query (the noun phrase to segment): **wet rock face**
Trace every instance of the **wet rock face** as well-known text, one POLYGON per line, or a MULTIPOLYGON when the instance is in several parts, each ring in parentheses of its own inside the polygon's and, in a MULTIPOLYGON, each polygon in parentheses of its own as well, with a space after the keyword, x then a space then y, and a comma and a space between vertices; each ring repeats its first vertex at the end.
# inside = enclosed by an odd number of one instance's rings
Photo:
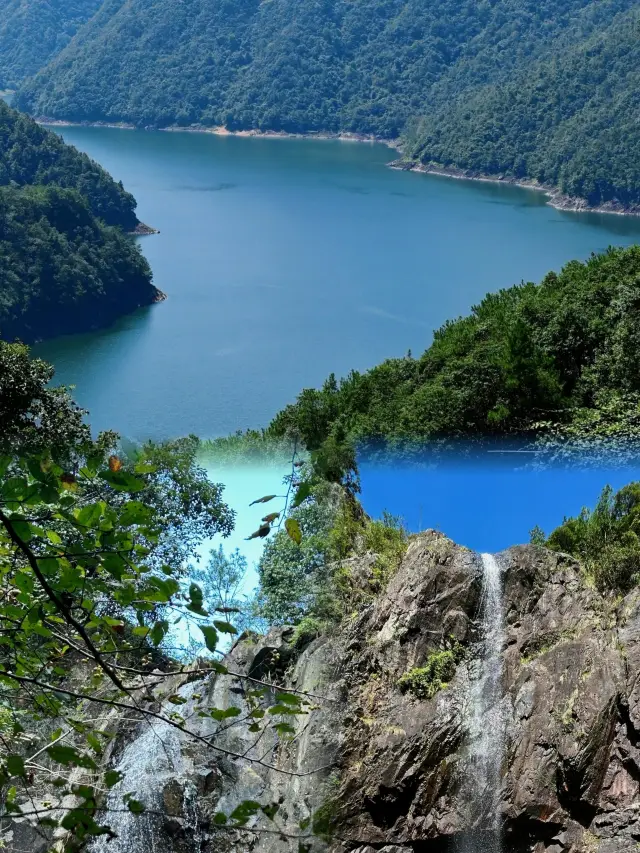
MULTIPOLYGON (((318 708, 296 722, 296 736, 285 746, 266 735, 258 744, 246 725, 218 729, 203 720, 201 734, 217 733, 215 745, 234 753, 262 757, 262 763, 247 764, 186 741, 180 745, 177 773, 167 773, 159 792, 166 816, 155 830, 168 853, 460 853, 460 838, 471 825, 478 837, 491 825, 489 813, 469 815, 466 791, 470 689, 479 663, 482 569, 481 558, 433 531, 412 538, 401 567, 382 595, 334 635, 315 640, 301 654, 293 648, 291 633, 279 628, 260 641, 240 641, 226 660, 230 670, 312 694, 318 708), (264 822, 241 834, 215 827, 216 812, 228 813, 246 799, 278 806, 277 820, 284 833, 258 831, 264 822), (447 675, 423 699, 398 684, 400 677, 455 648, 455 666, 440 670, 447 675), (318 810, 327 816, 324 837, 310 836, 307 826, 318 810)), ((628 853, 640 842, 640 593, 631 593, 621 602, 605 598, 586 584, 575 561, 534 546, 522 546, 497 555, 503 571, 504 655, 502 705, 505 728, 501 815, 506 853, 628 853)), ((189 695, 203 694, 208 708, 238 707, 246 714, 246 680, 225 676, 199 682, 189 695)))
MULTIPOLYGON (((617 853, 634 848, 640 837, 640 597, 634 592, 617 606, 587 586, 574 560, 531 545, 508 550, 502 554, 506 643, 504 654, 504 710, 507 723, 501 812, 505 831, 505 850, 536 853, 617 853)), ((465 768, 465 714, 476 647, 480 584, 477 557, 433 532, 413 540, 402 566, 385 593, 353 628, 346 646, 350 709, 345 719, 345 748, 341 777, 341 833, 345 839, 334 850, 368 852, 365 839, 373 849, 447 851, 468 824, 463 799, 465 768), (452 634, 467 650, 450 683, 427 702, 399 692, 395 684, 401 673, 421 664, 452 634)))

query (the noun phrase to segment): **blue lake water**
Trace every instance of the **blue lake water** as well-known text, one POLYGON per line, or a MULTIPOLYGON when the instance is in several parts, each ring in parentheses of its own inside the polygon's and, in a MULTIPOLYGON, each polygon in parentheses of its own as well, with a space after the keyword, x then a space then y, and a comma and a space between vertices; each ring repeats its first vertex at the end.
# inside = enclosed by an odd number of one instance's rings
MULTIPOLYGON (((56 365, 58 381, 75 386, 75 396, 90 412, 94 429, 115 428, 130 439, 163 438, 189 433, 210 437, 264 424, 303 388, 320 384, 332 370, 339 376, 427 346, 436 326, 467 311, 488 292, 524 280, 538 280, 549 270, 612 244, 629 245, 640 238, 640 219, 562 212, 549 207, 541 194, 512 187, 392 171, 384 166, 395 154, 386 147, 343 142, 222 137, 206 134, 133 132, 103 128, 63 128, 63 137, 98 160, 138 198, 140 219, 162 230, 159 235, 142 238, 142 247, 153 268, 157 286, 169 294, 167 301, 125 318, 107 330, 45 342, 35 351, 56 365)), ((549 530, 587 503, 592 505, 606 482, 621 486, 634 472, 545 472, 524 474, 488 465, 444 466, 435 471, 371 465, 362 466, 363 504, 373 516, 385 509, 404 517, 410 531, 433 526, 473 549, 493 551, 527 540, 535 523, 549 530)), ((285 471, 261 468, 219 471, 213 467, 210 476, 227 483, 227 498, 238 513, 237 529, 225 548, 241 547, 252 565, 260 554, 260 542, 244 542, 261 513, 247 506, 257 495, 276 490, 285 471)), ((256 584, 252 572, 246 587, 256 584)))
POLYGON ((162 230, 159 235, 142 238, 143 249, 153 267, 156 283, 170 298, 97 333, 53 340, 37 347, 36 352, 56 364, 58 381, 76 386, 76 399, 89 410, 94 428, 114 428, 130 438, 164 438, 193 432, 206 438, 264 424, 303 388, 320 384, 332 370, 339 376, 372 366, 388 357, 421 352, 430 342, 433 329, 467 311, 487 293, 523 280, 539 280, 546 272, 611 244, 627 245, 640 238, 640 219, 561 212, 547 206, 543 194, 512 187, 394 171, 384 167, 396 154, 385 146, 333 141, 220 137, 209 134, 137 132, 105 128, 62 128, 63 137, 98 160, 138 198, 140 219, 162 230))

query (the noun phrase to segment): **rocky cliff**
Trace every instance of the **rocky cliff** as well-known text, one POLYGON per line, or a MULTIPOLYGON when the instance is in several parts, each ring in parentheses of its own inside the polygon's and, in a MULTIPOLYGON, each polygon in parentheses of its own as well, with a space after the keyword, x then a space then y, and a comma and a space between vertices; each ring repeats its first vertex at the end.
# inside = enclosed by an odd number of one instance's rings
MULTIPOLYGON (((117 821, 118 840, 93 842, 98 853, 125 853, 146 849, 171 853, 375 853, 447 853, 460 850, 462 837, 475 839, 470 849, 483 850, 483 838, 492 821, 489 791, 469 805, 469 717, 482 647, 479 615, 482 609, 483 575, 480 557, 432 531, 412 538, 400 569, 376 600, 332 635, 318 638, 301 650, 293 645, 291 631, 276 629, 259 641, 244 639, 237 643, 226 661, 232 671, 256 680, 216 675, 180 686, 183 716, 190 717, 203 739, 216 732, 217 752, 162 726, 153 734, 131 729, 117 739, 109 760, 125 771, 152 808, 142 817, 127 815, 117 821), (251 687, 270 680, 307 694, 313 708, 297 718, 295 734, 287 745, 250 732, 251 687), (213 815, 230 811, 245 798, 279 806, 274 822, 253 817, 247 832, 217 826, 213 815), (240 706, 243 713, 234 721, 213 722, 197 708, 240 706), (250 763, 222 754, 221 749, 255 759, 250 763)), ((496 555, 502 578, 503 655, 499 703, 504 726, 499 812, 503 853, 620 853, 636 849, 640 836, 640 593, 633 592, 622 600, 604 597, 588 585, 574 560, 535 546, 522 546, 496 555)))

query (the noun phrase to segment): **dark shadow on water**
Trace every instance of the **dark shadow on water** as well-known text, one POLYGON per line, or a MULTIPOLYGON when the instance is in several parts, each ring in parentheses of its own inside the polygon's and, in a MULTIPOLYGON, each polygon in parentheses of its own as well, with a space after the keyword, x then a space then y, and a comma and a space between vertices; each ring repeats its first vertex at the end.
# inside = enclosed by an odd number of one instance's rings
POLYGON ((217 192, 236 188, 239 184, 228 182, 222 182, 214 185, 181 185, 166 188, 166 192, 171 192, 180 191, 206 193, 217 192))

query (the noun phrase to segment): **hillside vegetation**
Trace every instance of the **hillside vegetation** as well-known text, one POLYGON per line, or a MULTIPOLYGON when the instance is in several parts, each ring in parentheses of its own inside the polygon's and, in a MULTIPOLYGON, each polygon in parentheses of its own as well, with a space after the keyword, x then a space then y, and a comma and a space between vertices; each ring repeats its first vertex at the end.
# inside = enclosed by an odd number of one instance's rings
POLYGON ((308 389, 276 417, 269 429, 271 436, 299 435, 310 450, 338 445, 346 439, 361 441, 379 438, 389 440, 431 439, 444 436, 502 436, 558 427, 570 434, 572 427, 600 433, 610 439, 616 434, 631 431, 637 440, 640 386, 640 246, 593 255, 586 263, 571 261, 560 273, 550 272, 540 284, 525 283, 487 295, 469 316, 445 323, 435 334, 433 344, 418 358, 390 359, 364 373, 353 372, 339 383, 332 375, 319 390, 308 389))
POLYGON ((568 193, 586 196, 593 205, 615 198, 627 206, 640 200, 638 128, 633 118, 637 96, 637 0, 485 0, 478 2, 403 0, 269 0, 183 0, 105 0, 99 11, 54 60, 20 88, 16 104, 37 115, 81 121, 123 121, 139 126, 200 125, 288 132, 351 132, 394 138, 404 134, 408 156, 428 162, 557 183, 568 193))
POLYGON ((640 103, 640 11, 634 9, 615 20, 613 24, 567 51, 560 52, 550 60, 538 61, 507 81, 482 87, 429 113, 414 131, 408 150, 410 156, 423 162, 465 168, 477 172, 535 179, 542 183, 558 186, 566 194, 585 198, 593 206, 616 200, 627 207, 640 203, 640 136, 636 119, 640 103))
POLYGON ((97 10, 102 0, 17 0, 0 0, 0 88, 13 88, 29 76, 35 73, 66 46, 79 27, 87 21, 97 10))
POLYGON ((151 282, 151 272, 137 245, 124 232, 136 228, 135 199, 101 167, 26 116, 18 113, 0 101, 0 300, 0 336, 9 340, 16 338, 29 342, 61 334, 83 331, 110 323, 117 317, 158 298, 158 292, 151 282))
POLYGON ((70 46, 20 92, 19 103, 38 114, 76 119, 117 119, 143 125, 189 124, 194 122, 287 131, 345 130, 397 137, 410 117, 417 115, 433 100, 432 86, 450 76, 454 90, 497 78, 548 49, 560 36, 576 41, 610 21, 616 12, 629 7, 630 0, 542 0, 497 0, 481 3, 440 0, 427 4, 418 0, 369 0, 355 3, 344 0, 273 0, 267 4, 251 0, 187 0, 179 5, 170 0, 108 0, 70 46))
POLYGON ((23 185, 54 185, 79 191, 87 200, 92 212, 110 225, 118 225, 126 231, 132 231, 138 224, 135 199, 99 165, 73 147, 64 143, 60 137, 37 124, 33 119, 12 109, 0 100, 0 186, 12 184, 23 185))
POLYGON ((19 338, 27 342, 102 325, 129 311, 153 301, 157 295, 148 265, 135 243, 118 228, 106 225, 91 214, 86 202, 78 192, 51 186, 0 189, 0 334, 5 339, 19 338))

